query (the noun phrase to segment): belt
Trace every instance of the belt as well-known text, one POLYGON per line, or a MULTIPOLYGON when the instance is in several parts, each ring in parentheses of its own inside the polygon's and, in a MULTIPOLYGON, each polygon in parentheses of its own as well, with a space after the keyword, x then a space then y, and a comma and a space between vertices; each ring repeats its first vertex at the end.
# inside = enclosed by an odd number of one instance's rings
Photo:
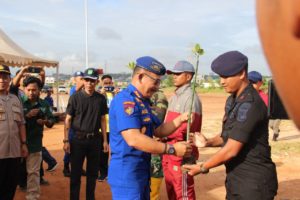
POLYGON ((99 132, 93 133, 95 132, 83 132, 75 131, 74 137, 78 139, 91 139, 97 137, 101 136, 100 135, 100 134, 99 132))

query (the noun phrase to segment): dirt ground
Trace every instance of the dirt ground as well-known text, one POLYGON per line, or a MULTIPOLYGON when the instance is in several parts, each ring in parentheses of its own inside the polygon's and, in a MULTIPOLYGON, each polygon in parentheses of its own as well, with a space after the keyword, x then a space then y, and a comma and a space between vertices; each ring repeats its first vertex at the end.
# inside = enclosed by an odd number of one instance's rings
MULTIPOLYGON (((300 199, 300 153, 299 149, 287 148, 290 146, 294 146, 300 143, 300 132, 296 129, 291 121, 285 119, 280 126, 281 130, 278 142, 270 142, 272 149, 272 160, 276 163, 279 183, 279 188, 276 200, 293 200, 300 199)), ((55 125, 52 129, 45 129, 43 142, 52 155, 58 161, 59 165, 57 169, 53 172, 45 172, 45 178, 50 182, 50 186, 41 186, 41 200, 66 200, 69 196, 69 178, 65 178, 62 173, 63 167, 63 157, 64 153, 62 149, 63 131, 63 123, 55 125)), ((203 122, 202 131, 207 137, 211 137, 217 134, 221 131, 221 122, 224 112, 224 105, 226 98, 226 94, 202 94, 200 97, 202 101, 203 111, 203 122)), ((225 199, 225 190, 224 186, 225 174, 224 167, 221 166, 211 170, 209 174, 205 175, 200 175, 195 178, 195 187, 197 199, 206 200, 220 200, 225 199)), ((111 194, 109 186, 106 182, 97 182, 96 191, 96 199, 111 199, 111 194)), ((200 148, 200 159, 206 159, 218 150, 214 148, 200 148)), ((17 189, 15 200, 21 200, 25 199, 25 193, 17 189)), ((81 199, 85 199, 85 177, 82 176, 81 199)), ((161 200, 167 199, 164 182, 161 189, 161 200)), ((44 162, 44 168, 47 168, 46 164, 44 162)), ((270 130, 270 137, 272 135, 270 130)))

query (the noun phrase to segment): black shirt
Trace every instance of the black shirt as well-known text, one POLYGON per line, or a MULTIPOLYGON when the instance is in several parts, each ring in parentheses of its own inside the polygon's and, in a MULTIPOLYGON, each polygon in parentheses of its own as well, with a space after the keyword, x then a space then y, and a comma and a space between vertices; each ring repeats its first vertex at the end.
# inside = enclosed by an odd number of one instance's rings
POLYGON ((101 116, 106 115, 108 111, 105 97, 101 94, 94 92, 90 97, 84 90, 80 90, 82 91, 77 92, 70 97, 67 108, 66 113, 72 116, 72 121, 71 126, 74 131, 78 131, 88 133, 98 133, 101 126, 101 116))
POLYGON ((268 142, 268 123, 267 108, 257 91, 249 84, 241 94, 237 97, 231 95, 227 100, 225 108, 225 115, 223 121, 222 134, 221 136, 226 144, 228 138, 238 141, 244 144, 244 146, 236 157, 226 163, 226 169, 227 175, 232 176, 232 175, 255 180, 260 180, 264 177, 267 179, 276 177, 276 173, 275 166, 271 159, 271 149, 268 142))

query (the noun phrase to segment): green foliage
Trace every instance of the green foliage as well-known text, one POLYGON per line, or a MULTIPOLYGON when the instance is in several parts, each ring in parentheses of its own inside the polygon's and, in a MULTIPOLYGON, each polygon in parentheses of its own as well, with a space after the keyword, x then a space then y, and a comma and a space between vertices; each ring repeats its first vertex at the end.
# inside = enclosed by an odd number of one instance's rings
POLYGON ((167 76, 167 78, 163 80, 162 86, 163 85, 165 87, 172 87, 173 85, 173 76, 167 76))
POLYGON ((127 67, 132 70, 134 69, 136 64, 134 63, 136 62, 132 61, 128 63, 127 67))
POLYGON ((195 45, 192 50, 192 51, 195 55, 199 56, 204 54, 204 49, 202 49, 200 45, 198 43, 196 44, 195 45))

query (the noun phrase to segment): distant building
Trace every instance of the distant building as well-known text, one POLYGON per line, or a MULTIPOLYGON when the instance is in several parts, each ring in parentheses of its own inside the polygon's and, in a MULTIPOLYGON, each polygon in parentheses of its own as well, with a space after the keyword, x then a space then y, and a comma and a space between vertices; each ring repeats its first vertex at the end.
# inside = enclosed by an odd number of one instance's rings
POLYGON ((55 77, 45 77, 45 84, 54 84, 55 82, 55 77))

